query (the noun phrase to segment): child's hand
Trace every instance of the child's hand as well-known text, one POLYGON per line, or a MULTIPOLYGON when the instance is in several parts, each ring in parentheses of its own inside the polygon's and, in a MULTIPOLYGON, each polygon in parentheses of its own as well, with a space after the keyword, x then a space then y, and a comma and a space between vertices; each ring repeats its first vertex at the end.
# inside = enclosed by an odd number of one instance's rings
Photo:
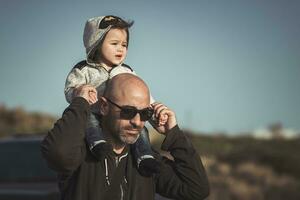
POLYGON ((157 120, 154 121, 152 120, 149 121, 152 126, 160 133, 164 134, 168 134, 166 133, 175 126, 177 125, 176 117, 174 112, 164 105, 160 103, 156 102, 152 104, 151 105, 151 106, 154 110, 154 115, 157 120))
POLYGON ((168 115, 166 114, 162 114, 164 115, 159 116, 158 121, 158 125, 160 126, 164 126, 168 120, 168 115))
POLYGON ((86 99, 90 105, 91 105, 97 102, 98 100, 97 95, 97 91, 93 86, 89 85, 80 85, 80 86, 74 89, 74 97, 82 97, 86 99))
MULTIPOLYGON (((154 113, 154 114, 151 120, 159 126, 164 126, 168 120, 168 115, 166 114, 161 115, 157 114, 154 113)), ((152 106, 156 105, 155 104, 155 103, 151 105, 152 106)))

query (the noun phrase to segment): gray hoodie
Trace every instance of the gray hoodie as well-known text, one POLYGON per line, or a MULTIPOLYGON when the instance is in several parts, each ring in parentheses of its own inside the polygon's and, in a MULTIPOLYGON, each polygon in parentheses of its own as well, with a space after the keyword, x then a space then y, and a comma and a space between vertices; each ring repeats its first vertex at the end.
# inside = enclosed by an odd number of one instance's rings
POLYGON ((86 22, 83 36, 83 40, 86 51, 86 61, 82 61, 75 65, 68 75, 65 83, 65 87, 64 91, 66 99, 71 104, 73 97, 73 92, 75 88, 79 86, 84 84, 88 84, 94 86, 97 90, 99 96, 102 96, 105 88, 105 84, 107 80, 118 74, 123 73, 131 73, 137 75, 130 67, 122 63, 109 71, 99 64, 94 62, 92 58, 93 58, 94 53, 97 48, 99 44, 103 39, 105 34, 111 29, 111 25, 103 29, 99 28, 101 21, 106 16, 102 16, 96 17, 90 19, 86 22))
MULTIPOLYGON (((93 59, 94 53, 100 43, 103 39, 106 33, 110 30, 112 26, 110 25, 103 29, 102 30, 99 26, 101 22, 105 16, 98 16, 100 17, 95 17, 88 20, 85 25, 83 37, 83 40, 86 51, 86 60, 82 61, 75 65, 68 75, 66 79, 64 91, 66 99, 71 104, 73 97, 73 92, 75 88, 81 85, 88 84, 94 86, 97 90, 98 96, 102 96, 104 92, 106 85, 106 81, 111 78, 118 74, 123 73, 130 73, 136 75, 136 73, 127 65, 122 63, 114 68, 110 71, 107 71, 107 69, 99 64, 94 62, 93 59)), ((150 94, 150 103, 153 103, 154 101, 153 97, 150 94)))

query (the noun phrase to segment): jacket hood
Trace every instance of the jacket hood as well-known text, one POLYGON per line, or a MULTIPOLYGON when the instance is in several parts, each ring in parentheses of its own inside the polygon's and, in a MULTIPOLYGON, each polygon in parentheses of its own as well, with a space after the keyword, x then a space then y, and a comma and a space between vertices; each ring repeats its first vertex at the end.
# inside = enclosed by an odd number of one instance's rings
POLYGON ((101 21, 107 16, 98 16, 100 17, 95 17, 87 20, 86 24, 85 25, 83 37, 83 40, 86 51, 86 55, 87 63, 91 64, 94 63, 93 58, 94 53, 97 48, 99 44, 102 40, 105 34, 110 30, 112 26, 110 25, 105 28, 101 29, 100 26, 101 21))

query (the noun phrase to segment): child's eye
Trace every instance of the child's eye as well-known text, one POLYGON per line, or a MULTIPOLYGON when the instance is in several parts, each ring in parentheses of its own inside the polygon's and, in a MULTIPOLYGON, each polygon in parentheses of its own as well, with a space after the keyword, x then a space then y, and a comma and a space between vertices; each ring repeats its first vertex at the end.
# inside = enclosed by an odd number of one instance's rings
POLYGON ((117 43, 110 43, 113 45, 117 45, 117 43))

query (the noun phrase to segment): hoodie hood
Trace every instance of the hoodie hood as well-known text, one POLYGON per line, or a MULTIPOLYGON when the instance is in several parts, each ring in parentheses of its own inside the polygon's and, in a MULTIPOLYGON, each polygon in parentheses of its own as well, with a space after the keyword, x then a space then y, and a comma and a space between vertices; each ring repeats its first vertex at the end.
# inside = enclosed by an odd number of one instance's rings
POLYGON ((100 26, 101 21, 107 16, 98 16, 100 17, 95 17, 88 20, 87 21, 85 25, 83 37, 83 40, 86 51, 86 59, 88 64, 95 64, 93 60, 94 53, 97 48, 99 44, 103 39, 104 35, 110 30, 112 26, 110 25, 105 28, 101 29, 100 26))

